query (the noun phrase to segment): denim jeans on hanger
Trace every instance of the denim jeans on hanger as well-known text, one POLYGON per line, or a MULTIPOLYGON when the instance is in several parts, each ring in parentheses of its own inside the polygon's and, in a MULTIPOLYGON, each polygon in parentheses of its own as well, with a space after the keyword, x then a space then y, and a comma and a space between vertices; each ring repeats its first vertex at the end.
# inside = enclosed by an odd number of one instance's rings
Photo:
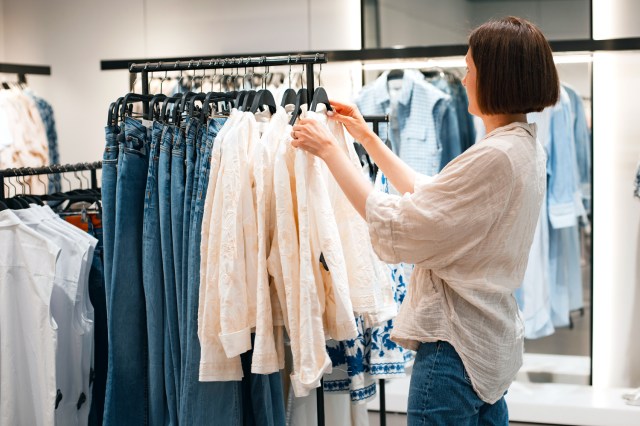
POLYGON ((88 233, 97 239, 98 243, 94 251, 89 278, 89 297, 94 310, 94 362, 92 378, 92 398, 88 424, 92 426, 102 426, 103 418, 108 362, 108 340, 105 283, 103 264, 103 227, 93 226, 93 222, 89 220, 89 228, 88 233))
POLYGON ((107 300, 107 307, 109 304, 109 290, 111 286, 111 274, 113 259, 113 255, 115 232, 116 188, 117 183, 118 147, 117 135, 120 133, 120 127, 116 125, 110 125, 105 128, 106 143, 103 156, 101 194, 102 202, 102 221, 104 232, 104 262, 105 288, 107 300))
MULTIPOLYGON (((174 134, 171 155, 171 218, 174 264, 177 305, 178 322, 179 326, 183 323, 181 306, 182 296, 182 257, 183 213, 185 186, 185 142, 186 134, 185 130, 179 126, 172 126, 173 136, 174 134)), ((180 334, 180 350, 183 347, 182 334, 180 334)), ((180 382, 182 377, 179 373, 180 382)))
POLYGON ((201 144, 199 168, 195 170, 194 180, 196 185, 193 190, 195 200, 191 224, 189 249, 190 275, 188 292, 188 303, 187 328, 188 332, 186 373, 181 408, 181 424, 198 425, 207 425, 212 423, 210 419, 215 418, 216 423, 233 426, 243 425, 241 381, 219 382, 199 382, 200 344, 197 334, 198 309, 199 299, 200 233, 204 203, 210 168, 210 161, 214 138, 224 122, 223 120, 211 120, 208 125, 208 131, 200 135, 206 135, 206 139, 201 144))
MULTIPOLYGON (((195 150, 196 141, 200 136, 200 131, 201 127, 199 120, 193 120, 187 117, 186 123, 185 158, 184 202, 182 208, 182 218, 183 222, 182 231, 182 277, 178 292, 181 296, 180 300, 178 301, 182 320, 180 324, 181 348, 181 373, 182 381, 181 385, 182 387, 185 379, 186 357, 187 350, 186 345, 188 340, 187 335, 187 305, 188 257, 191 203, 193 188, 193 181, 196 151, 195 150)), ((181 403, 182 405, 183 391, 181 387, 181 403)), ((177 234, 174 238, 181 238, 177 234)))
POLYGON ((149 153, 147 130, 141 123, 127 116, 124 123, 125 137, 124 143, 120 145, 116 199, 116 209, 114 251, 108 312, 109 356, 104 422, 105 426, 136 425, 145 425, 149 424, 148 407, 149 388, 148 379, 148 355, 145 299, 142 272, 142 238, 145 191, 148 171, 149 153))
POLYGON ((175 126, 165 125, 162 129, 162 135, 160 140, 158 177, 159 191, 160 232, 162 247, 162 253, 158 259, 162 261, 164 274, 164 293, 166 305, 165 312, 166 316, 165 329, 165 346, 167 350, 165 357, 165 374, 170 417, 172 425, 177 424, 179 408, 179 393, 180 367, 181 363, 176 291, 171 216, 171 190, 172 178, 171 174, 172 146, 175 126))
MULTIPOLYGON (((241 355, 241 359, 244 376, 242 382, 243 425, 247 426, 251 425, 260 426, 283 426, 286 424, 284 394, 282 379, 279 372, 266 375, 251 373, 251 369, 253 349, 241 355)), ((255 334, 251 334, 252 348, 255 341, 255 334)))
POLYGON ((151 141, 149 145, 149 161, 144 202, 144 214, 142 236, 142 262, 143 282, 145 299, 149 357, 149 421, 151 425, 164 425, 167 418, 167 405, 169 384, 165 382, 165 315, 164 308, 165 302, 163 280, 164 273, 162 260, 161 235, 158 180, 160 141, 163 127, 161 123, 153 122, 151 141))

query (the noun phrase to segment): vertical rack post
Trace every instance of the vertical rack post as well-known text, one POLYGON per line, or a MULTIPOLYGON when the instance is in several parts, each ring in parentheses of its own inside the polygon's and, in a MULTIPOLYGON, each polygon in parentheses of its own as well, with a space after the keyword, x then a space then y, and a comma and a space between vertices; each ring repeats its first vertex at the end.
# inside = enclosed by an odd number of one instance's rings
MULTIPOLYGON (((316 389, 317 416, 317 420, 318 426, 325 426, 324 405, 324 382, 322 378, 320 381, 320 387, 316 389)), ((307 99, 309 108, 310 107, 315 89, 314 82, 314 64, 307 64, 305 69, 306 73, 308 95, 307 99)))
POLYGON ((309 106, 310 104, 315 90, 314 73, 314 65, 312 64, 307 64, 306 69, 306 74, 307 86, 308 94, 309 106))
POLYGON ((0 200, 4 200, 5 199, 4 184, 4 177, 3 173, 0 173, 0 200))
POLYGON ((94 189, 98 189, 97 177, 97 173, 95 168, 92 168, 90 172, 91 178, 91 188, 94 189))
MULTIPOLYGON (((379 407, 380 411, 380 426, 386 426, 386 383, 385 379, 379 379, 379 388, 380 394, 379 399, 380 403, 379 407)), ((366 122, 372 123, 374 133, 379 136, 379 124, 382 122, 389 123, 389 115, 372 115, 370 116, 365 116, 363 117, 366 122)))
MULTIPOLYGON (((149 94, 149 90, 148 71, 146 69, 141 72, 142 93, 143 95, 147 95, 149 94)), ((143 103, 143 108, 144 118, 148 117, 149 111, 149 102, 145 101, 143 103)))

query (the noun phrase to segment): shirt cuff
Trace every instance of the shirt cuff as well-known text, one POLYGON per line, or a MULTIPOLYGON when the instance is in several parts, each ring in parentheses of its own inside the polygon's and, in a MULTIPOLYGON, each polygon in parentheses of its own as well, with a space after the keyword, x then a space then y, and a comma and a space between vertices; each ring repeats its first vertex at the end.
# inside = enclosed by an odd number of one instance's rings
POLYGON ((248 351, 251 349, 251 328, 246 328, 238 331, 226 334, 220 334, 219 337, 227 357, 232 358, 248 351))

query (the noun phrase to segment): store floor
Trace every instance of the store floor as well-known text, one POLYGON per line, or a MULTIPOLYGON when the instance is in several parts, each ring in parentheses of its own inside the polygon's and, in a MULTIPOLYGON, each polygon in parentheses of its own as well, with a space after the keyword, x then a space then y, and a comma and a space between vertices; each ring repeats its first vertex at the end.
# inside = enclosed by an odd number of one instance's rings
MULTIPOLYGON (((407 422, 406 415, 404 414, 399 414, 387 413, 386 420, 386 426, 406 426, 407 422)), ((378 412, 369 412, 370 426, 380 426, 380 418, 378 412)), ((513 426, 552 426, 550 425, 539 424, 523 423, 519 423, 511 422, 510 425, 513 426)))

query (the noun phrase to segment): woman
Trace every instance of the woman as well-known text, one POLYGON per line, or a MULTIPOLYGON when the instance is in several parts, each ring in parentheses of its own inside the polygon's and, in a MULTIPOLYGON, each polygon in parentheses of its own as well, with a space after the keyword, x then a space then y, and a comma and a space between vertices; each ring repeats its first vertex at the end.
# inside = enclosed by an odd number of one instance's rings
POLYGON ((371 157, 403 197, 374 192, 372 187, 351 164, 326 129, 316 121, 303 119, 292 129, 293 145, 322 158, 355 208, 367 221, 375 250, 382 260, 391 263, 405 262, 417 265, 408 292, 395 323, 392 339, 404 346, 417 351, 408 400, 408 423, 436 425, 508 425, 508 414, 504 395, 522 364, 523 326, 513 294, 522 281, 546 185, 546 159, 543 147, 536 141, 536 125, 526 123, 526 114, 555 104, 559 96, 559 82, 550 47, 539 29, 525 19, 510 17, 483 24, 471 33, 466 58, 467 72, 463 81, 469 98, 469 112, 483 119, 487 134, 481 141, 454 160, 434 177, 420 176, 394 155, 378 137, 372 133, 355 106, 334 102, 332 118, 345 125, 348 132, 365 147, 371 157))

